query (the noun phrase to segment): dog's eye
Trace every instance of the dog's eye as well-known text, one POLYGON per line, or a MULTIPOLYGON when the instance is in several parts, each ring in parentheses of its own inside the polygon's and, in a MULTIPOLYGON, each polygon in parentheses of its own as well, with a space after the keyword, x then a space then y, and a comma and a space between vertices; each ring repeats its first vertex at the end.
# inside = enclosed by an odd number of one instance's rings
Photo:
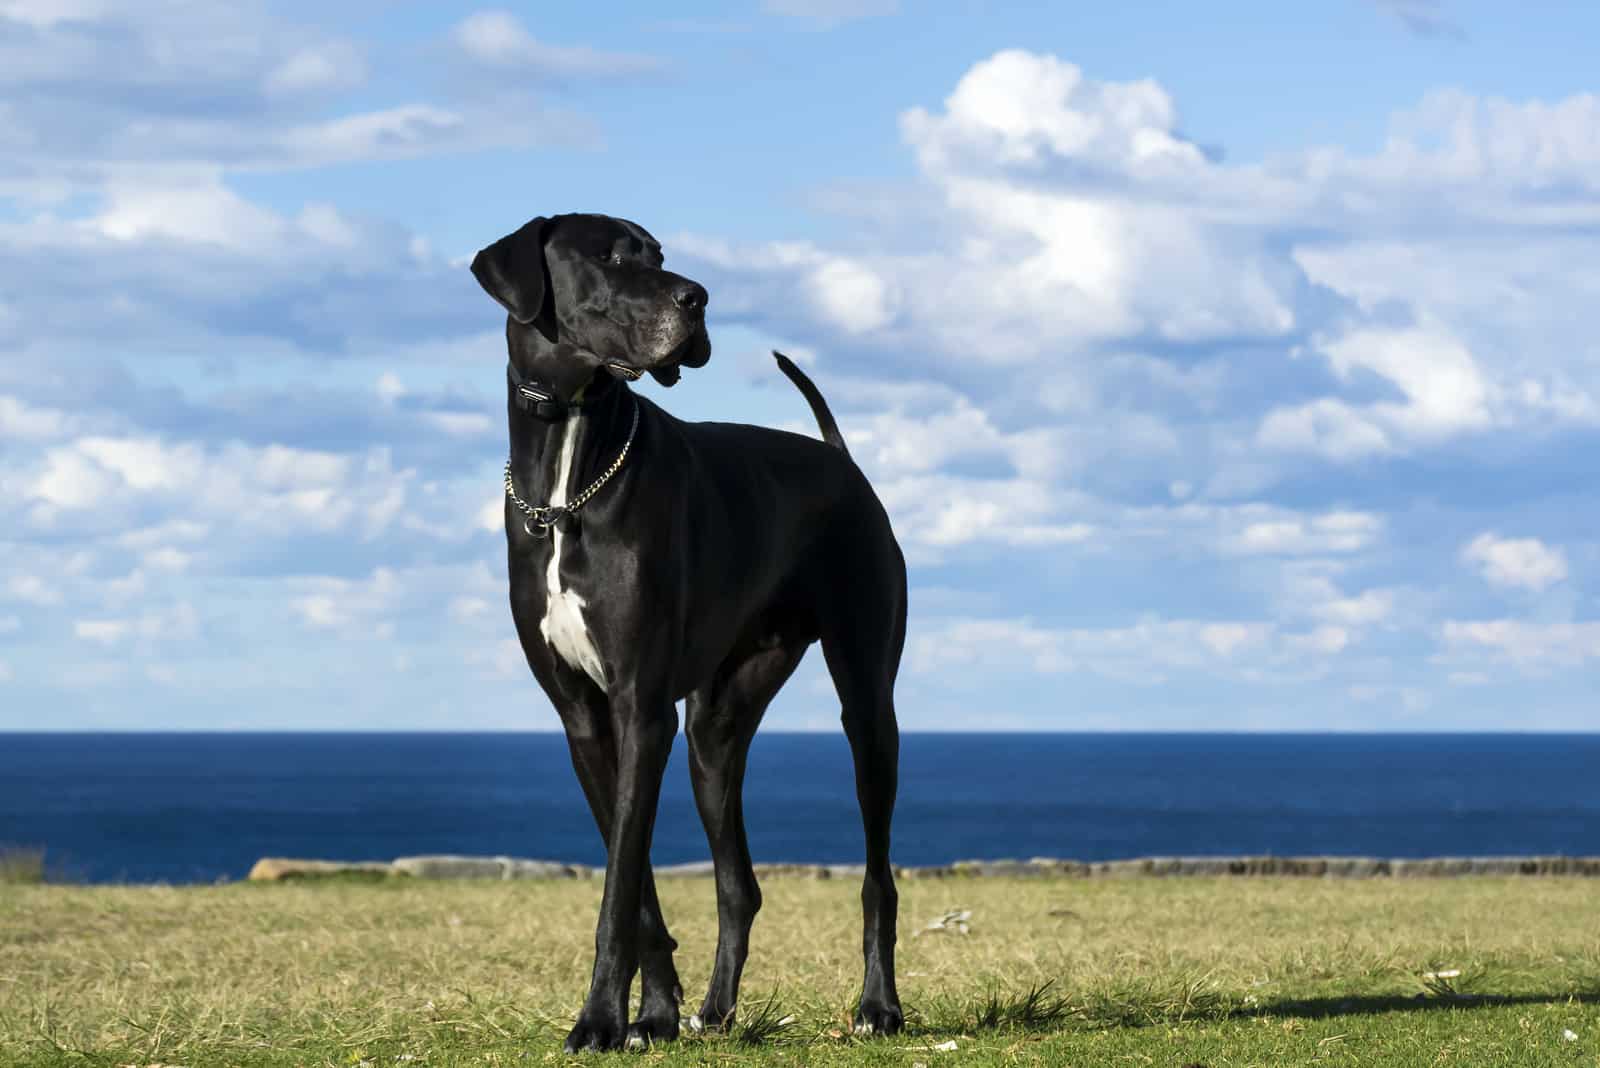
POLYGON ((623 255, 619 252, 609 252, 601 255, 600 260, 609 265, 621 265, 623 261, 623 255))

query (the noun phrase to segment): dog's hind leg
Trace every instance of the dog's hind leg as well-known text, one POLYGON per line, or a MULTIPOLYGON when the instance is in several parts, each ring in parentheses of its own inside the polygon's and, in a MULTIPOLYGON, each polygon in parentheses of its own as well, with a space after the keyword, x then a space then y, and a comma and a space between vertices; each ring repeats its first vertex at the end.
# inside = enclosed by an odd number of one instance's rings
MULTIPOLYGON (((628 1026, 628 1039, 646 1043, 675 1039, 679 1032, 679 1007, 683 994, 673 960, 676 942, 670 935, 661 912, 652 871, 648 864, 644 868, 640 899, 638 949, 641 995, 640 1015, 628 1026)), ((602 704, 602 709, 577 721, 567 718, 567 738, 575 770, 603 839, 610 844, 617 792, 617 748, 602 704)))
POLYGON ((748 953, 750 928, 762 901, 749 850, 742 806, 742 790, 749 746, 767 706, 800 661, 809 642, 764 648, 731 666, 725 665, 712 685, 692 693, 686 701, 686 728, 694 793, 713 857, 718 911, 718 940, 712 976, 703 1006, 690 1025, 716 1030, 732 1026, 740 978, 748 953))
POLYGON ((864 827, 866 862, 862 893, 864 974, 862 994, 854 1024, 858 1034, 882 1034, 899 1032, 904 1020, 896 988, 894 962, 898 900, 889 854, 891 824, 897 788, 899 734, 893 700, 893 685, 904 640, 905 600, 903 580, 896 591, 884 569, 875 583, 855 583, 855 601, 843 610, 830 612, 822 634, 823 653, 841 701, 843 726, 852 749, 858 800, 864 827))

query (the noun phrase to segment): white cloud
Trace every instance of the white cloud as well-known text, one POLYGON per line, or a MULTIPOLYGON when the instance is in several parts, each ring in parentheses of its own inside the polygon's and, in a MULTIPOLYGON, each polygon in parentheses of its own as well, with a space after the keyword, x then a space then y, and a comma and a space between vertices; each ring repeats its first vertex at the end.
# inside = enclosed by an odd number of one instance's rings
POLYGON ((1272 669, 1311 669, 1345 649, 1346 637, 1328 626, 1309 631, 1286 630, 1268 621, 1144 620, 1128 625, 1100 627, 1050 627, 1028 619, 988 619, 958 618, 920 624, 908 638, 907 665, 915 675, 935 675, 979 663, 989 670, 1023 670, 1043 675, 1081 673, 1141 685, 1160 684, 1171 673, 1184 672, 1255 681, 1272 669))
POLYGON ((125 513, 145 503, 182 507, 181 518, 190 523, 244 524, 255 538, 292 532, 347 530, 369 539, 384 530, 402 510, 413 471, 395 470, 387 450, 375 448, 358 457, 275 445, 257 447, 234 444, 212 449, 195 442, 172 442, 153 437, 86 437, 48 451, 35 475, 23 486, 22 498, 34 523, 49 529, 71 514, 100 507, 114 497, 125 513))
POLYGON ((1314 559, 1296 561, 1283 569, 1277 607, 1284 616, 1317 620, 1350 634, 1356 629, 1386 623, 1395 614, 1397 590, 1375 586, 1354 594, 1347 594, 1333 579, 1340 567, 1325 560, 1314 559))
MULTIPOLYGON (((247 2, 220 7, 195 0, 152 0, 138 5, 78 5, 64 17, 47 17, 49 5, 22 5, 29 29, 0 36, 0 79, 9 105, 0 122, 0 194, 42 204, 59 204, 76 193, 95 198, 107 182, 191 168, 218 170, 300 168, 544 142, 574 143, 592 137, 585 120, 543 107, 520 90, 509 94, 455 93, 447 101, 391 100, 371 110, 339 110, 340 94, 367 84, 368 61, 350 41, 286 22, 263 5, 247 2)), ((552 51, 553 58, 579 70, 574 57, 606 61, 632 58, 574 49, 552 51)))
POLYGON ((926 171, 943 172, 976 162, 982 170, 993 164, 1035 166, 1054 160, 1073 160, 1119 172, 1173 174, 1205 165, 1203 153, 1176 135, 1177 112, 1170 95, 1151 80, 1126 83, 1099 82, 1086 78, 1079 68, 1054 56, 1007 49, 973 66, 958 82, 939 116, 916 107, 902 115, 902 130, 926 171))
POLYGON ((1305 404, 1275 408, 1265 416, 1256 435, 1259 444, 1270 449, 1318 453, 1336 460, 1346 460, 1393 451, 1389 434, 1368 416, 1342 401, 1331 398, 1322 398, 1305 404))
POLYGON ((74 624, 74 633, 81 639, 98 642, 109 645, 115 644, 124 638, 130 629, 130 623, 125 620, 80 620, 74 624))
POLYGON ((1241 528, 1224 536, 1225 550, 1240 554, 1296 555, 1355 552, 1371 546, 1383 530, 1382 518, 1366 512, 1339 511, 1308 517, 1285 513, 1250 521, 1251 510, 1245 509, 1236 514, 1245 521, 1241 528))
POLYGON ((665 66, 659 59, 644 55, 602 51, 583 46, 555 46, 540 41, 528 32, 516 15, 504 10, 478 11, 459 22, 452 30, 452 38, 460 50, 473 61, 491 66, 514 67, 520 77, 582 78, 587 81, 624 78, 659 73, 665 66))
MULTIPOLYGON (((847 249, 784 241, 735 247, 703 236, 673 245, 709 268, 718 306, 840 359, 883 359, 975 395, 978 405, 1007 412, 996 433, 1028 425, 1040 409, 1070 411, 1087 433, 1059 435, 1057 446, 1142 421, 1174 443, 1163 483, 1184 482, 1223 496, 1262 492, 1317 458, 1346 462, 1447 450, 1462 439, 1600 423, 1600 372, 1587 338, 1600 334, 1600 277, 1587 242, 1558 226, 1584 216, 1600 221, 1591 190, 1600 150, 1588 98, 1514 104, 1443 94, 1395 117, 1389 140, 1371 156, 1322 148, 1240 165, 1213 158, 1182 133, 1177 100, 1155 81, 1103 82, 1059 57, 1009 49, 973 64, 938 108, 913 108, 902 114, 901 132, 919 167, 921 186, 849 200, 856 231, 847 249), (1132 352, 1153 368, 1137 386, 1109 357, 1132 352), (840 299, 825 299, 833 275, 840 299)), ((1123 471, 1150 472, 1108 449, 1123 471)))
POLYGON ((102 17, 115 6, 106 0, 0 0, 0 17, 38 27, 49 27, 63 22, 90 21, 102 17))
POLYGON ((1484 381, 1488 407, 1499 423, 1562 422, 1594 425, 1600 418, 1600 377, 1586 339, 1600 332, 1600 302, 1595 301, 1600 275, 1580 228, 1570 232, 1533 221, 1537 205, 1529 205, 1511 224, 1488 227, 1465 225, 1463 229, 1400 239, 1388 234, 1297 246, 1293 258, 1311 280, 1354 302, 1365 315, 1382 316, 1386 307, 1409 306, 1431 331, 1445 331, 1453 343, 1470 346, 1477 373, 1484 381))
POLYGON ((1061 516, 1057 494, 1049 484, 1018 479, 978 479, 941 475, 907 476, 877 483, 876 489, 891 516, 897 534, 914 561, 931 562, 941 557, 941 551, 981 543, 1036 546, 1073 544, 1087 541, 1095 534, 1092 525, 1061 516))
POLYGON ((152 569, 175 573, 187 570, 193 558, 193 554, 171 547, 161 547, 145 553, 142 558, 143 563, 152 569))
POLYGON ((450 601, 448 609, 450 618, 455 621, 465 623, 483 619, 491 613, 492 607, 487 599, 480 597, 456 597, 450 601))
POLYGON ((1322 346, 1337 374, 1348 380, 1357 369, 1372 371, 1390 381, 1406 396, 1402 404, 1382 402, 1374 406, 1375 412, 1401 429, 1421 436, 1481 428, 1489 422, 1488 400, 1490 392, 1471 354, 1453 338, 1422 329, 1390 330, 1371 328, 1350 333, 1322 346))
POLYGON ((0 439, 8 438, 20 440, 44 440, 63 436, 73 424, 63 411, 30 406, 14 396, 0 394, 0 439))
POLYGON ((296 94, 348 88, 364 81, 366 74, 365 63, 358 51, 344 42, 328 42, 303 48, 289 55, 267 73, 264 80, 264 86, 269 95, 296 94))
POLYGON ((505 513, 506 501, 504 496, 498 496, 486 502, 479 510, 476 516, 476 524, 479 529, 488 532, 499 534, 503 534, 505 527, 505 513))
POLYGON ((1600 622, 1543 623, 1502 619, 1473 621, 1446 621, 1442 629, 1443 642, 1454 651, 1478 654, 1487 651, 1497 654, 1503 659, 1524 668, 1534 668, 1552 665, 1575 666, 1600 657, 1600 622))
POLYGON ((323 576, 287 580, 290 587, 307 591, 291 600, 292 609, 306 627, 342 631, 354 636, 387 638, 393 634, 394 624, 388 617, 394 608, 394 604, 405 592, 401 578, 390 568, 378 567, 367 580, 359 581, 323 576))
POLYGON ((1318 615, 1351 626, 1369 625, 1382 622, 1390 617, 1394 610, 1395 598, 1393 591, 1382 589, 1371 589, 1352 597, 1333 598, 1314 606, 1313 611, 1318 615))
POLYGON ((56 605, 61 601, 61 595, 57 589, 36 575, 30 574, 13 574, 7 580, 6 593, 12 599, 22 601, 45 607, 56 605))
POLYGON ((1356 328, 1319 346, 1335 373, 1346 382, 1355 381, 1359 372, 1378 375, 1404 396, 1402 401, 1377 401, 1358 407, 1332 397, 1274 409, 1265 416, 1256 434, 1257 442, 1269 448, 1318 453, 1338 461, 1394 451, 1398 442, 1430 441, 1489 427, 1499 396, 1464 346, 1438 329, 1356 328))
POLYGON ((865 417, 846 417, 842 427, 853 454, 876 479, 933 472, 959 459, 990 457, 1002 460, 1018 473, 1028 477, 1045 477, 1062 469, 1067 462, 1060 434, 1048 427, 1006 432, 999 429, 986 411, 957 396, 945 407, 916 415, 899 406, 865 417))
POLYGON ((891 285, 884 277, 862 264, 840 257, 834 257, 825 261, 814 270, 809 279, 811 296, 825 318, 850 334, 866 333, 886 327, 893 318, 896 302, 891 285))
POLYGON ((939 114, 916 108, 902 116, 902 131, 939 203, 929 206, 928 249, 892 240, 893 252, 843 254, 806 244, 772 243, 737 249, 707 238, 675 246, 729 271, 718 285, 718 305, 773 307, 809 308, 816 324, 843 337, 880 333, 885 344, 931 349, 930 355, 969 365, 1056 367, 1091 344, 1147 337, 1180 343, 1241 336, 1279 338, 1297 326, 1292 294, 1298 270, 1247 227, 1217 221, 1179 197, 1145 192, 1139 181, 1197 176, 1214 185, 1214 165, 1174 132, 1177 114, 1166 92, 1152 82, 1096 82, 1056 57, 1009 50, 976 64, 961 80, 939 114), (836 288, 841 300, 817 299, 836 288))
POLYGON ((140 551, 148 551, 160 548, 172 542, 194 543, 206 539, 211 531, 210 524, 186 518, 172 518, 156 524, 120 532, 116 538, 116 545, 140 551))
POLYGON ((1353 639, 1352 632, 1346 627, 1331 625, 1321 625, 1308 632, 1288 636, 1286 640, 1291 647, 1325 655, 1337 654, 1349 646, 1353 639))
MULTIPOLYGON (((1450 110, 1397 120, 1394 142, 1373 156, 1309 152, 1260 164, 1229 164, 1185 136, 1174 97, 1156 81, 1102 82, 1058 58, 1010 52, 974 65, 943 105, 907 113, 901 128, 921 181, 864 198, 839 239, 731 244, 715 238, 668 239, 672 265, 710 284, 723 354, 773 335, 812 351, 856 457, 877 485, 914 567, 909 675, 955 663, 972 680, 1072 671, 1104 693, 1106 679, 1148 695, 1129 723, 1206 686, 1348 678, 1265 697, 1279 718, 1349 691, 1406 701, 1420 637, 1440 639, 1442 670, 1517 657, 1538 665, 1587 664, 1583 637, 1460 622, 1452 644, 1434 610, 1454 595, 1406 575, 1440 529, 1464 531, 1444 554, 1490 521, 1437 514, 1490 480, 1452 480, 1449 493, 1414 510, 1357 472, 1329 471, 1315 459, 1381 458, 1379 473, 1420 451, 1448 470, 1466 436, 1536 449, 1538 437, 1600 423, 1598 271, 1585 238, 1558 230, 1589 211, 1574 109, 1450 110), (1538 151, 1479 147, 1498 161, 1472 171, 1473 138, 1509 138, 1497 122, 1539 125, 1538 151), (929 616, 928 583, 946 586, 929 616)), ((0 428, 1 598, 73 656, 117 665, 121 682, 200 692, 318 693, 280 705, 356 723, 362 701, 424 709, 429 676, 447 710, 460 665, 534 693, 504 614, 503 502, 480 438, 493 432, 481 356, 504 345, 469 298, 465 268, 353 201, 270 209, 244 195, 238 171, 440 152, 549 135, 538 109, 508 117, 486 98, 384 99, 377 79, 358 113, 330 107, 364 65, 321 33, 242 34, 242 50, 185 70, 117 68, 80 95, 121 94, 114 107, 54 100, 59 131, 25 116, 22 133, 57 137, 37 159, 50 172, 0 224, 0 276, 11 279, 0 320, 0 428), (71 359, 107 338, 159 359, 104 369, 108 401, 73 389, 71 359), (160 663, 127 664, 170 623, 167 604, 190 597, 206 611, 205 641, 163 643, 160 663), (182 89, 173 99, 221 99, 212 114, 153 115, 138 102, 182 89), (416 689, 363 685, 404 663, 416 689), (78 286, 88 275, 109 295, 87 305, 78 286), (264 389, 263 404, 238 404, 238 385, 264 389), (193 382, 177 369, 212 360, 193 382)), ((456 27, 455 61, 530 67, 577 83, 628 57, 552 45, 493 12, 456 27)), ((7 96, 28 108, 73 56, 104 56, 60 19, 37 56, 0 55, 7 96)), ((733 419, 780 411, 754 389, 709 401, 733 419)), ((1520 535, 1559 555, 1531 506, 1520 535)), ((1524 554, 1509 566, 1531 590, 1539 566, 1524 554)), ((1571 580, 1570 609, 1587 604, 1581 573, 1571 580)), ((96 28, 107 41, 132 33, 125 21, 96 28)), ((113 676, 85 667, 84 693, 113 676)), ((60 668, 28 662, 30 683, 60 668)), ((0 161, 0 197, 17 186, 0 161)), ((201 17, 192 42, 218 28, 201 17)))
MULTIPOLYGON (((356 161, 406 159, 443 151, 460 151, 488 147, 507 138, 476 128, 461 112, 432 105, 409 104, 287 128, 276 144, 284 163, 300 166, 315 166, 356 161)), ((272 156, 263 156, 263 162, 271 164, 272 156)))
POLYGON ((1351 161, 1354 172, 1382 180, 1411 182, 1442 181, 1457 185, 1477 185, 1483 193, 1510 186, 1530 191, 1570 183, 1573 192, 1600 188, 1595 169, 1600 160, 1600 97, 1581 93, 1551 103, 1536 100, 1519 103, 1496 97, 1478 97, 1455 88, 1431 91, 1415 108, 1396 114, 1383 151, 1368 162, 1351 161))
POLYGON ((1258 644, 1271 634, 1272 627, 1266 624, 1228 623, 1208 623, 1200 626, 1197 633, 1199 641, 1219 657, 1231 657, 1236 651, 1258 644))
POLYGON ((146 641, 175 641, 193 639, 198 633, 198 613, 192 605, 185 601, 178 601, 170 606, 133 617, 86 619, 76 621, 73 628, 75 636, 82 640, 110 647, 118 646, 130 639, 140 639, 146 641))
POLYGON ((1540 592, 1568 577, 1568 564, 1564 552, 1558 547, 1548 546, 1536 538, 1503 538, 1494 532, 1486 532, 1477 536, 1461 550, 1461 559, 1478 570, 1486 580, 1495 585, 1540 592))

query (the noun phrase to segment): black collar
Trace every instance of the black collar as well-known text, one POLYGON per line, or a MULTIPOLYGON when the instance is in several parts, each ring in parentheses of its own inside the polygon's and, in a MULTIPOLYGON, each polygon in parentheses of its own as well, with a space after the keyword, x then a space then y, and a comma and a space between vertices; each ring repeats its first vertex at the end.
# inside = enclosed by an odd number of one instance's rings
POLYGON ((573 412, 596 403, 609 391, 604 389, 586 390, 582 400, 567 403, 558 398, 554 387, 544 382, 523 376, 509 361, 507 367, 507 378, 512 400, 520 409, 546 421, 556 422, 564 420, 573 412))

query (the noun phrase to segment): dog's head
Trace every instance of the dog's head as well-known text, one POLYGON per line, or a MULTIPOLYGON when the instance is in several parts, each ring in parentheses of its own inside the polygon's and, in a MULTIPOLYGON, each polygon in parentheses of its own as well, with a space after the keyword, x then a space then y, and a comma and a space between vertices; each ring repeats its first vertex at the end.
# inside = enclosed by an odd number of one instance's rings
POLYGON ((708 361, 711 348, 704 315, 708 294, 698 283, 663 269, 661 246, 646 230, 630 222, 602 215, 572 214, 534 220, 477 253, 470 268, 479 282, 509 313, 508 338, 515 358, 520 345, 528 356, 555 348, 595 370, 601 368, 630 381, 648 371, 665 386, 677 382, 680 366, 699 367, 708 361))

